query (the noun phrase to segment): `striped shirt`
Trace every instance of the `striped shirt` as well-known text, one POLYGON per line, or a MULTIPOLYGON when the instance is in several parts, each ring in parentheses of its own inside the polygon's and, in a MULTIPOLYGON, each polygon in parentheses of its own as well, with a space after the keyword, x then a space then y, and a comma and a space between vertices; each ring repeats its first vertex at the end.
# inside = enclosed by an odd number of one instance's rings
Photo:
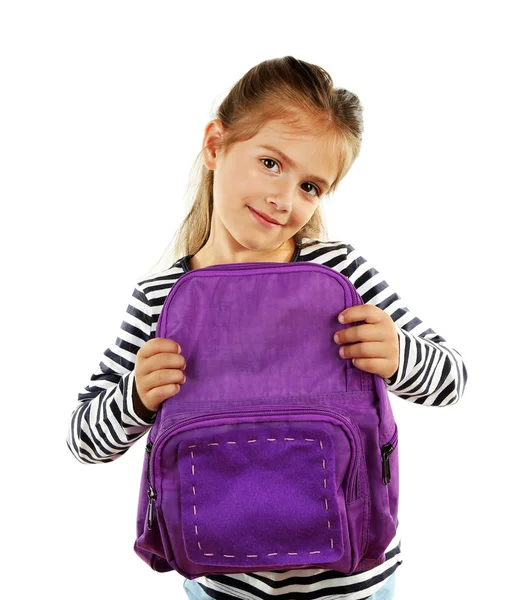
MULTIPOLYGON (((88 385, 78 395, 78 403, 72 413, 66 445, 78 461, 86 465, 114 461, 150 429, 156 418, 147 421, 138 416, 134 409, 132 395, 136 355, 143 344, 156 337, 157 322, 165 300, 173 286, 183 274, 189 272, 188 262, 192 254, 179 259, 168 269, 143 279, 136 284, 115 342, 104 351, 97 371, 91 375, 88 385)), ((327 266, 348 277, 364 302, 375 305, 389 314, 396 326, 399 344, 399 365, 393 377, 384 379, 388 391, 408 401, 431 406, 445 406, 456 403, 464 392, 467 380, 467 371, 460 353, 447 344, 446 340, 409 311, 398 294, 383 280, 376 269, 351 245, 343 242, 305 238, 297 246, 291 262, 312 262, 327 266)), ((214 599, 270 599, 280 596, 281 600, 366 599, 377 591, 403 561, 398 532, 385 551, 385 562, 376 568, 350 575, 323 569, 303 569, 235 574, 213 574, 194 579, 214 599)))

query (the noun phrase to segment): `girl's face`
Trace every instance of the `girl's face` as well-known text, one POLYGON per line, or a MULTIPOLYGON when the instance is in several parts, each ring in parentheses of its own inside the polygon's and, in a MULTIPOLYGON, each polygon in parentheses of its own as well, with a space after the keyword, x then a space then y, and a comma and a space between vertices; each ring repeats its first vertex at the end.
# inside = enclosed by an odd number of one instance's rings
MULTIPOLYGON (((331 138, 303 135, 287 129, 279 121, 270 121, 250 140, 236 143, 227 154, 211 149, 204 149, 204 162, 207 168, 214 170, 213 207, 211 234, 205 247, 210 255, 231 262, 252 261, 268 257, 285 245, 291 249, 290 240, 310 219, 337 174, 337 163, 326 147, 331 138), (251 209, 258 211, 277 221, 280 225, 267 226, 257 219, 251 209), (293 161, 293 166, 281 153, 293 161), (275 151, 261 146, 275 147, 275 151)), ((214 120, 207 125, 204 137, 204 146, 223 135, 224 129, 220 121, 214 120)))

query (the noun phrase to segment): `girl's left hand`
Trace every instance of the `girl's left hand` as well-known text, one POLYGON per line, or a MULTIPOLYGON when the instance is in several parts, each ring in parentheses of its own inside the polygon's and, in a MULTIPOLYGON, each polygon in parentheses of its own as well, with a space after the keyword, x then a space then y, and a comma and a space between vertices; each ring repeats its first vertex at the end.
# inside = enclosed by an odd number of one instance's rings
POLYGON ((396 325, 388 314, 376 306, 370 304, 358 305, 360 306, 349 307, 339 314, 345 317, 344 323, 351 323, 364 320, 366 324, 359 325, 342 329, 337 332, 334 341, 339 344, 350 344, 340 348, 339 353, 342 358, 353 359, 354 365, 364 371, 379 375, 384 378, 390 378, 396 373, 399 363, 399 345, 396 325))

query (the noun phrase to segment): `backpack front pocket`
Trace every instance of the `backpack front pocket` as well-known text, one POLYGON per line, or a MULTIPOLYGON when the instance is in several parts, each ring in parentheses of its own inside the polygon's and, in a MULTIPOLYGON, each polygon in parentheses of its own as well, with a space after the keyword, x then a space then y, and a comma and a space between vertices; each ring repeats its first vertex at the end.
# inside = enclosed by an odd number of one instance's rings
POLYGON ((368 519, 366 498, 358 498, 359 439, 351 426, 347 427, 329 410, 297 410, 241 411, 236 417, 206 416, 192 418, 165 431, 153 465, 153 480, 160 483, 155 502, 162 509, 166 541, 171 547, 166 553, 175 557, 175 570, 193 576, 202 573, 300 568, 312 565, 339 565, 346 569, 359 561, 364 544, 364 526, 368 519))

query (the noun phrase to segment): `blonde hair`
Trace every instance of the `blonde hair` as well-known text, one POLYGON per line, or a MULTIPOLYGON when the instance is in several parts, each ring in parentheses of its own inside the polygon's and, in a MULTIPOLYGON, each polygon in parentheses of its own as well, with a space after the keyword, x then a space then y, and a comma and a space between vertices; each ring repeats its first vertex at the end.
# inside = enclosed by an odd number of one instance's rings
MULTIPOLYGON (((215 119, 219 119, 224 126, 225 133, 216 144, 216 148, 227 152, 235 143, 253 138, 268 121, 279 120, 287 125, 292 125, 301 133, 318 134, 333 137, 329 145, 330 151, 337 156, 338 171, 336 179, 330 186, 326 195, 333 194, 359 154, 363 129, 363 109, 358 97, 346 89, 333 87, 333 80, 324 68, 287 56, 264 61, 250 69, 231 89, 216 111, 215 119)), ((210 234, 213 205, 213 191, 214 171, 207 168, 202 161, 203 147, 193 164, 188 192, 191 185, 195 185, 190 210, 168 246, 170 266, 182 256, 196 254, 205 244, 210 234)), ((297 246, 305 238, 328 239, 320 202, 311 218, 294 236, 297 246)), ((159 268, 162 258, 153 269, 159 268)))

